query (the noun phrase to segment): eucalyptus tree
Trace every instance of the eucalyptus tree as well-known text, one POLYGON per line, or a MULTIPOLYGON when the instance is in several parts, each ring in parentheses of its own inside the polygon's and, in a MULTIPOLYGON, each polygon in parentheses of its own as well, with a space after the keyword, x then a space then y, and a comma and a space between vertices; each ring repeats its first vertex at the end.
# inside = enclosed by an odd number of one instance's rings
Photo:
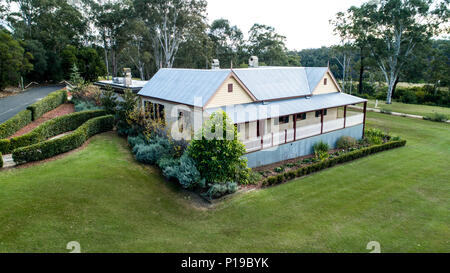
POLYGON ((197 28, 199 24, 204 24, 206 16, 206 8, 207 4, 205 0, 134 0, 134 8, 146 24, 151 34, 152 39, 153 55, 157 69, 161 67, 172 67, 176 58, 180 45, 187 40, 192 30, 197 28))
POLYGON ((265 25, 258 24, 254 24, 249 32, 248 49, 250 54, 258 56, 262 64, 271 65, 287 65, 288 61, 287 50, 285 44, 286 37, 281 35, 277 33, 273 27, 265 25))
POLYGON ((243 54, 242 54, 244 46, 244 39, 242 31, 236 26, 231 26, 229 21, 225 19, 219 19, 212 22, 208 34, 214 46, 214 54, 216 58, 220 60, 221 65, 226 66, 230 65, 232 61, 235 65, 239 65, 240 60, 243 54))
POLYGON ((127 0, 115 1, 91 0, 92 18, 99 34, 100 39, 103 45, 105 56, 105 60, 108 76, 111 71, 113 76, 117 76, 118 72, 118 56, 127 42, 128 36, 128 27, 132 12, 131 13, 132 2, 127 0))
POLYGON ((352 78, 353 80, 352 73, 353 58, 355 49, 349 42, 345 42, 343 45, 333 46, 331 53, 333 58, 338 64, 341 68, 342 83, 341 85, 344 92, 350 92, 351 94, 352 88, 352 78), (348 85, 348 81, 351 83, 348 85))
POLYGON ((364 6, 360 7, 352 6, 345 12, 340 12, 336 14, 336 19, 329 21, 334 27, 334 33, 341 37, 341 40, 345 41, 351 46, 359 49, 359 83, 358 90, 360 94, 363 93, 363 82, 365 67, 365 60, 368 53, 367 47, 368 41, 369 20, 365 16, 366 10, 365 12, 366 7, 364 6))
POLYGON ((127 41, 122 54, 124 59, 132 64, 138 72, 141 80, 145 80, 145 66, 152 61, 151 49, 148 45, 151 40, 148 32, 146 27, 141 19, 137 18, 138 19, 131 20, 128 35, 128 41, 127 41))
POLYGON ((383 74, 388 88, 386 103, 390 104, 392 101, 392 94, 394 87, 399 75, 419 44, 426 42, 432 37, 438 35, 449 18, 449 9, 448 11, 449 0, 434 1, 430 0, 380 0, 366 3, 361 6, 364 11, 364 17, 367 22, 368 46, 371 54, 374 58, 383 74))

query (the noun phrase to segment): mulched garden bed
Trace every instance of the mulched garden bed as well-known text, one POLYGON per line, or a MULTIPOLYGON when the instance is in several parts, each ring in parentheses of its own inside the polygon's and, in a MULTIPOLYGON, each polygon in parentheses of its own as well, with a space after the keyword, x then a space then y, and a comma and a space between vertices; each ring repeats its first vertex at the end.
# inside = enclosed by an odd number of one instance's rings
POLYGON ((24 127, 8 138, 9 139, 13 137, 15 137, 23 135, 31 131, 38 126, 43 123, 51 119, 71 113, 75 112, 74 105, 75 104, 67 103, 59 106, 53 110, 50 111, 46 113, 38 119, 24 127))

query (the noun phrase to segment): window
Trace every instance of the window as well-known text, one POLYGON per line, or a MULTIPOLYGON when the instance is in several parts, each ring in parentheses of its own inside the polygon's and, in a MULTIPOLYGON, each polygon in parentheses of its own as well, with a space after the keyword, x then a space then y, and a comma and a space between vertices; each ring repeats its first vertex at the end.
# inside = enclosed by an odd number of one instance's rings
POLYGON ((228 91, 229 93, 233 92, 233 84, 228 84, 228 91))
POLYGON ((284 124, 289 123, 289 116, 281 116, 283 117, 279 117, 279 124, 284 124))
POLYGON ((160 119, 164 124, 165 120, 165 106, 161 104, 155 104, 155 110, 154 110, 156 114, 156 119, 160 119))
POLYGON ((272 129, 271 130, 272 126, 272 119, 268 118, 270 119, 267 119, 267 128, 266 133, 269 133, 267 134, 271 133, 272 129))
POLYGON ((297 120, 306 120, 306 113, 300 113, 302 114, 297 114, 297 120))
MULTIPOLYGON (((315 117, 320 117, 322 112, 322 110, 317 110, 315 113, 315 117)), ((327 114, 327 109, 324 109, 323 111, 323 115, 326 116, 327 114)))
POLYGON ((324 85, 327 85, 327 78, 324 78, 324 85))

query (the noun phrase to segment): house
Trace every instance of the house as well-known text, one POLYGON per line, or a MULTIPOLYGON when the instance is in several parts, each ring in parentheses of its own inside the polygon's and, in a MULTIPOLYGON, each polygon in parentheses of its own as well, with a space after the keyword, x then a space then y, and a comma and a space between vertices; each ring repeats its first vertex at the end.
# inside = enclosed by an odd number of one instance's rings
POLYGON ((365 123, 366 100, 343 93, 328 67, 259 67, 253 64, 253 67, 242 69, 219 69, 214 66, 212 70, 189 69, 160 69, 154 76, 139 92, 142 103, 151 113, 152 118, 163 118, 173 133, 189 139, 193 132, 201 128, 203 121, 213 113, 220 110, 225 111, 237 126, 240 138, 246 147, 249 167, 257 167, 310 154, 313 152, 312 147, 317 141, 323 141, 334 147, 338 138, 342 136, 350 136, 360 140, 363 136, 365 123))

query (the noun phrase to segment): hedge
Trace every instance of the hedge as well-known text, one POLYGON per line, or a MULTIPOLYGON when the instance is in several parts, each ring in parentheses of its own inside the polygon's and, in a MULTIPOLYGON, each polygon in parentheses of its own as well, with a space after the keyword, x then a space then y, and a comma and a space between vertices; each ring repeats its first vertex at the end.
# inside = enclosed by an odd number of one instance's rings
POLYGON ((25 126, 32 122, 32 114, 30 110, 23 110, 8 120, 1 124, 0 125, 0 139, 6 138, 12 135, 25 126))
POLYGON ((114 117, 111 115, 93 118, 87 121, 73 132, 67 135, 57 139, 49 140, 28 146, 19 148, 14 150, 12 156, 14 160, 17 164, 24 164, 22 163, 37 161, 49 158, 59 154, 64 153, 79 147, 88 139, 92 136, 99 133, 108 131, 113 129, 114 117))
POLYGON ((338 164, 346 162, 372 154, 386 150, 404 146, 406 145, 406 140, 401 140, 397 141, 393 141, 383 144, 366 147, 361 149, 346 153, 336 157, 332 158, 303 167, 296 170, 287 172, 287 173, 269 177, 263 181, 263 186, 268 186, 272 185, 279 184, 285 181, 294 179, 296 177, 300 177, 331 167, 338 164))
POLYGON ((37 119, 47 112, 48 112, 56 108, 67 101, 67 90, 63 89, 51 93, 45 97, 41 100, 27 107, 27 109, 31 111, 32 113, 32 119, 33 121, 37 119))
POLYGON ((15 149, 44 141, 49 138, 66 132, 74 130, 80 126, 85 122, 90 119, 96 117, 106 115, 106 111, 102 110, 95 110, 93 111, 86 111, 73 113, 58 117, 45 122, 40 125, 30 132, 21 136, 16 137, 9 139, 4 139, 0 140, 0 152, 5 153, 9 153, 15 149))

